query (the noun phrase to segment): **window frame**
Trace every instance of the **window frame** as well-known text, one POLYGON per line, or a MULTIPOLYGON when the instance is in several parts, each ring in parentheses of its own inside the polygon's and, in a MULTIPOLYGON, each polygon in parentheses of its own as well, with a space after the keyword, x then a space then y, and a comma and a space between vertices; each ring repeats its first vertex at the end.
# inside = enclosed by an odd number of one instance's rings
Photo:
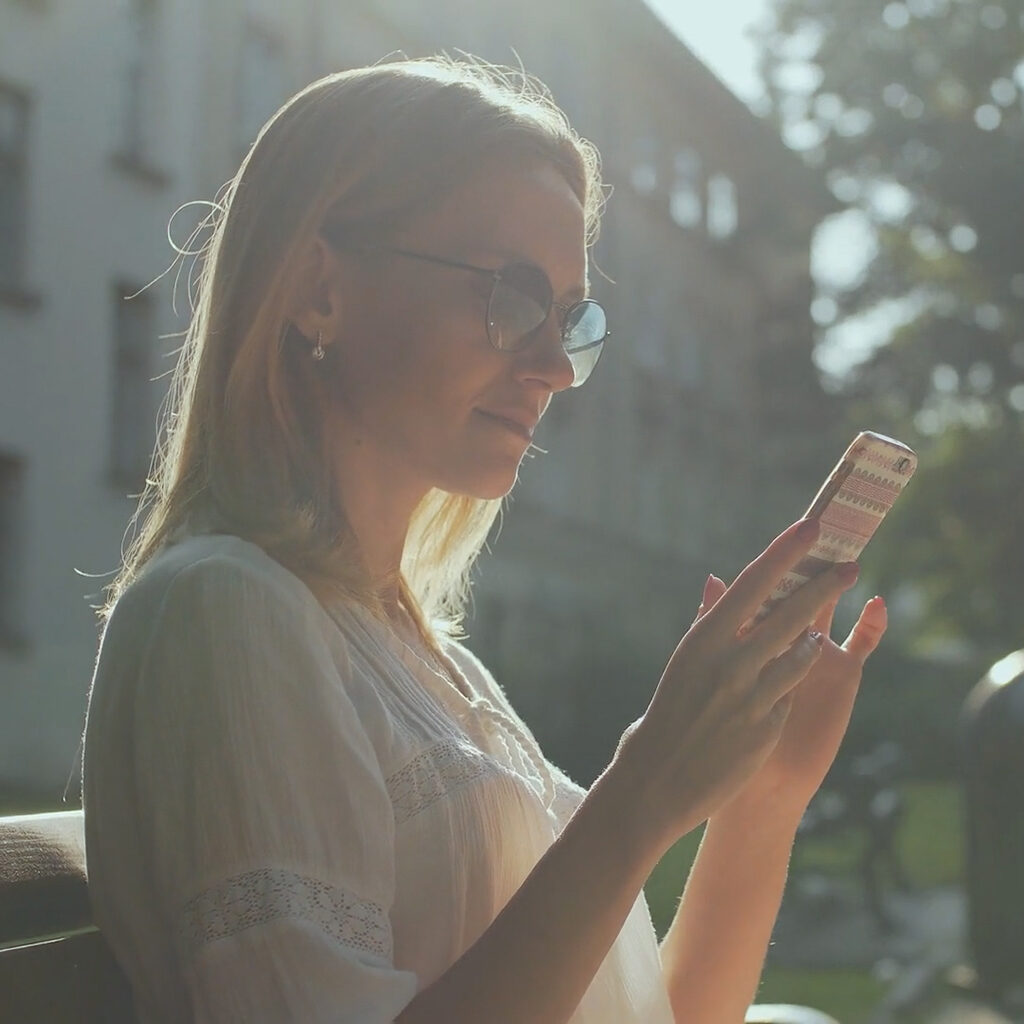
POLYGON ((27 626, 18 611, 26 605, 20 598, 24 595, 26 574, 27 520, 26 510, 28 475, 28 461, 25 456, 7 449, 0 449, 0 651, 15 654, 25 653, 29 646, 27 626))
POLYGON ((12 231, 3 233, 7 241, 0 241, 0 246, 10 243, 13 253, 10 263, 11 273, 6 275, 3 270, 6 260, 0 260, 0 298, 5 298, 13 304, 23 304, 18 300, 32 296, 24 287, 27 276, 30 200, 29 154, 33 98, 27 89, 9 80, 0 78, 0 105, 10 98, 15 109, 15 118, 20 122, 15 129, 17 136, 14 146, 8 149, 0 136, 0 179, 6 179, 8 171, 18 193, 16 203, 20 214, 12 231))

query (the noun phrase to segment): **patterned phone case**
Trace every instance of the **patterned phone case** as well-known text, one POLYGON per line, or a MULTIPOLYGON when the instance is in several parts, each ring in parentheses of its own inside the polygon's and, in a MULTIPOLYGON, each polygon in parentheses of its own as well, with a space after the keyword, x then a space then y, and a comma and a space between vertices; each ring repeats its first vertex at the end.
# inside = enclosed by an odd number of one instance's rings
POLYGON ((821 526, 818 540, 805 558, 781 579, 773 592, 754 617, 754 623, 763 619, 774 606, 807 581, 836 563, 856 560, 916 469, 917 457, 913 450, 901 442, 876 433, 866 431, 858 434, 821 488, 803 518, 819 518, 821 526))

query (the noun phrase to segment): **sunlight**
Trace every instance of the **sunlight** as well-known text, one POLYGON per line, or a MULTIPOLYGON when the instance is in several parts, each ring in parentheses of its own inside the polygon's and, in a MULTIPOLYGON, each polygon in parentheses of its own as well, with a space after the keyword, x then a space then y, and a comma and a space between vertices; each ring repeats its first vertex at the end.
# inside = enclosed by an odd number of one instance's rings
POLYGON ((1024 650, 1019 650, 1008 655, 992 666, 988 673, 988 678, 991 683, 997 686, 1003 686, 1019 678, 1024 675, 1024 650))
POLYGON ((757 70, 757 49, 749 37, 749 28, 766 20, 770 7, 768 0, 730 0, 711 6, 693 4, 690 0, 647 0, 649 6, 701 61, 705 63, 738 96, 749 104, 755 104, 765 94, 757 70))

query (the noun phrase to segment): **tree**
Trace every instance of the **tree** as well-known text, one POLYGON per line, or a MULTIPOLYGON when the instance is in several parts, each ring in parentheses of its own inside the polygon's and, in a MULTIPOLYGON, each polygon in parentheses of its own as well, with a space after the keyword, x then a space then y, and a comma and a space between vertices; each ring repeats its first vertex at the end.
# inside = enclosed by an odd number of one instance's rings
POLYGON ((841 285, 823 283, 813 307, 825 347, 840 329, 872 309, 889 310, 896 325, 872 354, 829 383, 845 397, 852 421, 892 432, 917 448, 922 458, 918 476, 868 554, 865 574, 890 587, 902 580, 912 628, 904 642, 919 649, 953 641, 988 659, 1024 642, 1024 265, 1024 0, 775 0, 775 25, 762 33, 763 64, 772 115, 787 141, 823 170, 835 195, 871 227, 875 249, 859 278, 841 285))

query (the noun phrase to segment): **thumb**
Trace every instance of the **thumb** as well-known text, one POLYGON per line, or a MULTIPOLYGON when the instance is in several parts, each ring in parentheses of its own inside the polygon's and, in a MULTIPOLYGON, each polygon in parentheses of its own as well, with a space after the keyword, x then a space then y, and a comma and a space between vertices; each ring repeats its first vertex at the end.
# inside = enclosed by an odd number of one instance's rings
POLYGON ((887 623, 887 612, 884 600, 879 596, 875 596, 866 603, 857 621, 843 645, 843 649, 856 657, 862 664, 877 647, 886 629, 887 623))

